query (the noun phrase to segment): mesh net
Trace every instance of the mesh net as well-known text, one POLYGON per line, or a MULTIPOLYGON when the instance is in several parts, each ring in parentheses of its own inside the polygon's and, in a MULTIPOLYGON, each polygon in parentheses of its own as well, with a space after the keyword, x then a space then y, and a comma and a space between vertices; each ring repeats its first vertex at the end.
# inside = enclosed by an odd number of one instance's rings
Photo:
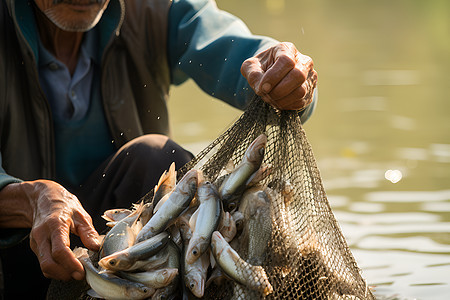
MULTIPOLYGON (((249 266, 262 266, 274 291, 268 294, 230 280, 209 284, 205 290, 204 299, 374 299, 346 242, 329 205, 312 149, 303 130, 297 111, 279 111, 264 103, 259 97, 255 97, 241 117, 225 132, 221 135, 176 174, 180 178, 192 168, 201 169, 206 180, 217 184, 220 180, 220 175, 230 162, 238 165, 248 147, 260 134, 265 133, 268 137, 264 155, 263 165, 268 166, 266 174, 260 183, 270 200, 270 204, 265 210, 254 216, 253 221, 244 226, 238 243, 229 242, 244 261, 240 268, 241 272, 251 276, 253 271, 249 266)), ((62 294, 54 281, 49 291, 49 295, 62 294)), ((153 190, 143 198, 148 203, 153 197, 153 190)), ((264 278, 256 278, 255 282, 261 282, 264 278)), ((254 276, 259 276, 257 271, 254 276)))
MULTIPOLYGON (((232 126, 185 166, 181 172, 194 168, 201 169, 208 180, 214 182, 224 167, 231 161, 237 165, 241 160, 246 150, 256 137, 264 132, 268 137, 263 163, 270 166, 270 172, 263 180, 262 185, 270 187, 271 191, 270 213, 271 225, 264 222, 258 224, 272 227, 264 257, 257 257, 267 274, 274 291, 265 298, 275 299, 375 299, 363 278, 329 205, 312 149, 303 129, 297 112, 276 110, 256 96, 245 112, 232 126)), ((215 299, 249 299, 263 297, 232 282, 206 289, 206 298, 215 299)), ((249 257, 249 249, 244 241, 236 250, 246 260, 256 259, 249 257)), ((261 236, 266 230, 251 231, 259 235, 253 239, 261 242, 261 236)))

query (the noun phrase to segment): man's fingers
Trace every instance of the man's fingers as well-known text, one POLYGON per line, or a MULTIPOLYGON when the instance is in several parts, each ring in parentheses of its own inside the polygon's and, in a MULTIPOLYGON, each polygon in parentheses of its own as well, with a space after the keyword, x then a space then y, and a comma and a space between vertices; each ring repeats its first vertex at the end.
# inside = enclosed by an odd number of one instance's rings
MULTIPOLYGON (((289 95, 297 89, 303 85, 304 81, 304 76, 302 72, 297 68, 293 68, 295 69, 290 70, 286 76, 271 90, 269 94, 271 98, 276 101, 289 95)), ((299 97, 302 98, 303 96, 299 97)))
POLYGON ((72 230, 73 233, 79 236, 83 244, 89 249, 95 251, 99 250, 100 246, 99 235, 93 226, 91 217, 86 213, 78 213, 73 216, 74 226, 72 230))
MULTIPOLYGON (((284 50, 283 51, 279 50, 277 55, 274 64, 267 69, 260 81, 259 86, 256 87, 263 93, 270 93, 274 87, 278 85, 295 67, 296 64, 294 55, 284 50)), ((305 80, 300 71, 297 75, 300 75, 300 79, 305 80)))
POLYGON ((99 236, 97 232, 94 228, 88 225, 79 225, 77 228, 77 234, 80 238, 83 244, 89 249, 94 251, 98 251, 100 247, 99 236))
POLYGON ((249 84, 258 95, 260 95, 260 93, 257 89, 261 80, 263 76, 264 72, 262 68, 260 60, 255 57, 253 57, 244 61, 241 67, 241 73, 247 80, 249 84))
POLYGON ((61 230, 57 230, 53 231, 51 241, 51 257, 54 263, 58 265, 58 267, 64 269, 67 274, 71 277, 75 279, 80 280, 84 277, 84 270, 82 265, 78 259, 74 255, 70 248, 69 231, 65 228, 61 230))

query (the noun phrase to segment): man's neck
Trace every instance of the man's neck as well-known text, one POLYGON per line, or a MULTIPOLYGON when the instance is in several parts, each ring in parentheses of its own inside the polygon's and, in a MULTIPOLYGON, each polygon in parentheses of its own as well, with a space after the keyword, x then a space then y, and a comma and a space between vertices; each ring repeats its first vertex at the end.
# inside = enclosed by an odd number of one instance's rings
POLYGON ((62 30, 58 27, 50 20, 36 7, 36 18, 39 35, 42 43, 46 49, 67 66, 71 74, 73 74, 75 70, 83 37, 84 32, 70 32, 62 30))

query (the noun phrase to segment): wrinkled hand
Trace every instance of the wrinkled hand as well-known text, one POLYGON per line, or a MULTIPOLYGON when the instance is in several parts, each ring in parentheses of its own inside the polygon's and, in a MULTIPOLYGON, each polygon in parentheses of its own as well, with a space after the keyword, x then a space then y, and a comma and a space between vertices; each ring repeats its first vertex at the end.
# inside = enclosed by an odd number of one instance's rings
POLYGON ((281 110, 300 110, 304 108, 312 102, 312 97, 317 81, 317 74, 313 67, 313 62, 311 58, 300 53, 292 43, 283 42, 244 61, 241 68, 241 73, 247 80, 257 95, 261 96, 264 101, 281 110))
POLYGON ((77 198, 56 182, 45 180, 38 180, 30 182, 23 182, 24 189, 29 198, 33 213, 32 227, 30 235, 30 244, 31 248, 38 258, 44 276, 60 280, 67 280, 72 279, 80 280, 84 278, 84 270, 82 265, 73 254, 70 248, 70 232, 78 235, 85 246, 94 251, 99 249, 98 234, 92 224, 91 218, 83 208, 81 204, 77 198))

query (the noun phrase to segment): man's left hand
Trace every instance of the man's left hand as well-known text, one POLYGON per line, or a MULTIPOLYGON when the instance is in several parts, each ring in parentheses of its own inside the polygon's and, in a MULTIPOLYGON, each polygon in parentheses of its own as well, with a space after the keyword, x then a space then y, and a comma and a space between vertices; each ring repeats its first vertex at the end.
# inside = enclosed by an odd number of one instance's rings
POLYGON ((276 45, 244 61, 241 68, 241 72, 257 95, 261 96, 264 101, 281 110, 299 110, 303 109, 312 102, 313 92, 317 83, 317 73, 314 69, 312 59, 308 56, 301 54, 292 43, 284 42, 276 45))

